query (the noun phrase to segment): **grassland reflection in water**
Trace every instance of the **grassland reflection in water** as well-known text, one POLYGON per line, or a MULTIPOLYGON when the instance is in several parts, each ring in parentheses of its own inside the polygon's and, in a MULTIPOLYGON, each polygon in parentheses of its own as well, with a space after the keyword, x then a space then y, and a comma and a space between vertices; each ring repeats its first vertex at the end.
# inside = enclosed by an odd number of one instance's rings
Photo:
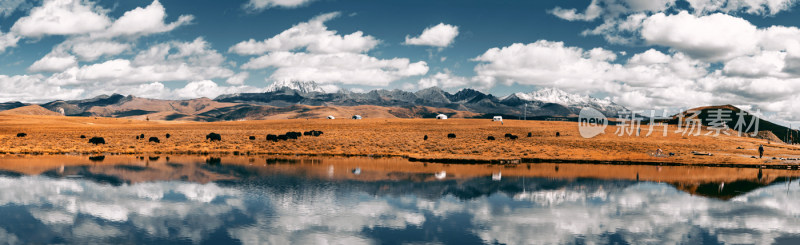
MULTIPOLYGON (((17 243, 166 242, 204 243, 213 242, 256 244, 307 244, 332 241, 354 244, 437 241, 450 244, 505 243, 509 244, 595 242, 600 244, 618 241, 634 243, 662 242, 771 244, 800 238, 800 218, 795 208, 800 198, 797 182, 789 182, 793 177, 773 176, 759 178, 755 175, 726 183, 641 182, 628 178, 582 178, 513 175, 509 168, 499 180, 490 175, 463 173, 444 165, 428 164, 424 167, 435 171, 384 171, 364 166, 356 176, 353 165, 330 163, 335 161, 254 161, 260 164, 230 164, 223 158, 220 162, 200 160, 194 161, 152 162, 143 167, 135 164, 114 164, 74 165, 55 168, 33 176, 4 169, 0 181, 0 240, 17 243), (446 177, 438 179, 436 168, 447 169, 446 177)), ((491 171, 504 169, 490 166, 473 166, 491 171)), ((562 174, 572 166, 560 165, 562 174)))

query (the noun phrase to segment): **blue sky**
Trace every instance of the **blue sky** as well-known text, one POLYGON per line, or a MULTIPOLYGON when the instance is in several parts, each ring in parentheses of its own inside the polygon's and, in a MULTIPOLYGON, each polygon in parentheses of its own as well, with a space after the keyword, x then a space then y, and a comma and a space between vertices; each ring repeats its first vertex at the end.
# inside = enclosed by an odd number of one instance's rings
POLYGON ((633 109, 658 109, 720 104, 734 104, 771 113, 781 120, 798 121, 800 82, 800 32, 795 0, 672 0, 490 1, 249 0, 214 1, 146 0, 109 1, 67 0, 5 0, 0 5, 0 101, 42 102, 57 99, 76 99, 111 93, 131 94, 150 98, 183 99, 239 92, 257 92, 277 80, 315 80, 330 92, 340 89, 362 90, 399 88, 412 91, 436 85, 452 92, 467 87, 500 95, 552 87, 575 93, 604 97, 633 109))

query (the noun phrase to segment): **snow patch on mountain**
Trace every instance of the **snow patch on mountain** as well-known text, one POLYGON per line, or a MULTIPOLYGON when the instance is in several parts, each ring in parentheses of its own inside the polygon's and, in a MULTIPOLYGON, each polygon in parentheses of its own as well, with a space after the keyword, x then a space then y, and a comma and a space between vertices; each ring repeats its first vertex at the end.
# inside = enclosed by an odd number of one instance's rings
POLYGON ((302 93, 315 93, 313 92, 322 93, 326 93, 324 89, 315 82, 313 81, 293 81, 288 80, 284 81, 277 81, 268 86, 265 90, 265 92, 273 92, 285 89, 289 89, 296 90, 302 93))

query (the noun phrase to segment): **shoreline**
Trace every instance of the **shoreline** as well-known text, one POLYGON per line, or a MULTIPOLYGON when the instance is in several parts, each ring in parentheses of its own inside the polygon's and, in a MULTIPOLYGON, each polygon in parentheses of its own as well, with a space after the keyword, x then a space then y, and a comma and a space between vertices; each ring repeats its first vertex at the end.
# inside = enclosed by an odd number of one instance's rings
MULTIPOLYGON (((0 152, 0 156, 58 156, 62 155, 69 156, 87 156, 85 157, 116 155, 119 156, 151 156, 151 154, 158 156, 176 156, 199 157, 203 156, 212 157, 249 157, 278 156, 287 158, 275 158, 278 159, 293 159, 287 157, 327 157, 336 158, 340 157, 351 158, 370 158, 375 159, 396 158, 408 160, 410 162, 430 163, 464 165, 512 165, 516 166, 526 164, 568 164, 587 165, 656 166, 689 167, 734 168, 789 170, 800 170, 800 162, 794 163, 745 164, 729 163, 686 163, 662 161, 633 161, 611 160, 571 159, 552 159, 532 158, 510 159, 495 159, 491 160, 487 159, 441 158, 420 158, 398 155, 360 154, 318 154, 296 153, 269 153, 239 154, 228 152, 204 153, 147 152, 135 153, 116 153, 112 152, 96 153, 43 153, 39 152, 31 153, 12 153, 0 152)), ((2 163, 2 158, 0 158, 0 163, 2 163)))

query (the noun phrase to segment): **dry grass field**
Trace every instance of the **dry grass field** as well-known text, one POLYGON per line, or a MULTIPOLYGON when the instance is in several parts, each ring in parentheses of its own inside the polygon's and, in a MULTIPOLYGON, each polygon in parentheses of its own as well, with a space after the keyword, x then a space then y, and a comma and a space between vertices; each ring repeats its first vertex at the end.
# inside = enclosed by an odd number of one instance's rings
POLYGON ((394 156, 435 159, 513 160, 535 158, 541 159, 663 162, 687 164, 795 164, 795 160, 783 160, 779 158, 800 158, 800 147, 773 142, 769 144, 763 140, 732 136, 691 136, 674 133, 675 128, 668 128, 668 136, 662 136, 662 127, 657 127, 652 135, 646 137, 649 128, 643 127, 641 136, 618 136, 614 134, 615 126, 609 126, 605 133, 591 139, 584 139, 579 134, 576 122, 529 121, 507 120, 502 124, 485 119, 363 119, 310 120, 300 119, 201 123, 197 122, 148 121, 125 119, 21 115, 0 115, 0 154, 56 154, 71 153, 86 154, 109 153, 132 154, 205 154, 228 155, 282 154, 394 156), (325 133, 318 137, 304 136, 296 140, 273 142, 265 140, 267 134, 282 134, 288 131, 304 131, 319 130, 325 133), (212 132, 221 134, 222 142, 207 142, 204 135, 212 132), (768 158, 754 159, 759 144, 764 144, 768 158), (95 136, 104 137, 107 144, 95 145, 88 143, 88 139, 95 136), (650 156, 658 149, 675 156, 661 157, 650 156), (502 137, 508 132, 520 138, 512 141, 502 137), (692 151, 712 153, 713 157, 693 155, 692 151), (162 143, 148 143, 148 137, 158 137, 162 143), (446 138, 449 133, 457 134, 455 139, 446 138), (136 140, 136 136, 144 133, 145 139, 136 140), (26 137, 16 137, 17 133, 27 133, 26 137), (488 141, 486 136, 493 136, 498 140, 488 141), (256 136, 256 140, 249 140, 248 136, 256 136), (422 140, 426 134, 430 139, 422 140), (526 137, 530 131, 533 137, 526 137), (165 134, 172 134, 168 140, 165 134))

